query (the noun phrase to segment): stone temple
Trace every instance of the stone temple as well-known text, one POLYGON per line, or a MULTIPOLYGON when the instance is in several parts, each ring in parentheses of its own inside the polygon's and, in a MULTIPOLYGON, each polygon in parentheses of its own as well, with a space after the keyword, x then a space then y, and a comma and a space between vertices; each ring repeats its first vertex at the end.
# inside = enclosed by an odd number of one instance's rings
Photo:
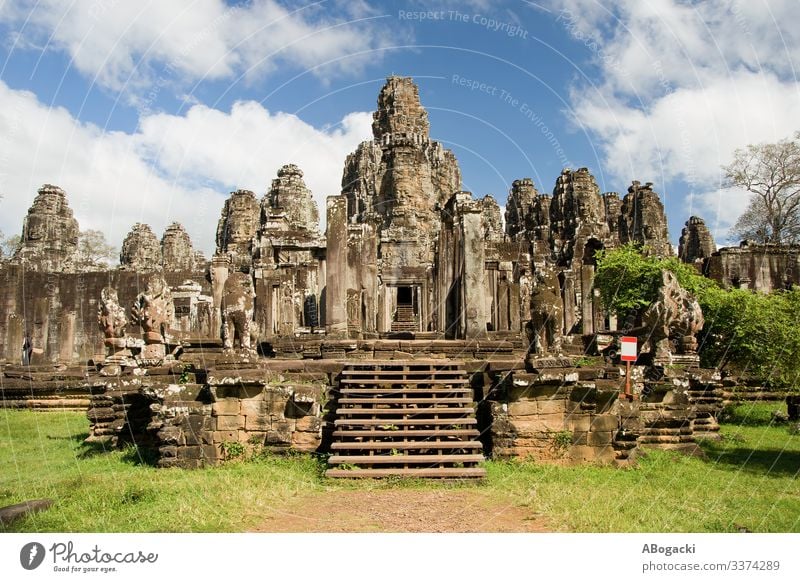
MULTIPOLYGON (((216 251, 209 260, 196 251, 184 227, 174 222, 160 237, 146 224, 135 224, 122 244, 119 268, 83 273, 75 261, 79 228, 62 189, 44 184, 24 220, 20 249, 0 267, 0 358, 4 359, 4 407, 87 407, 94 439, 119 444, 132 440, 156 451, 159 466, 197 467, 224 461, 231 441, 281 451, 330 452, 331 476, 413 475, 439 477, 480 477, 485 456, 629 463, 641 447, 692 448, 696 435, 714 436, 721 399, 719 374, 698 368, 692 335, 702 326, 702 313, 677 322, 653 316, 650 331, 638 330, 650 362, 634 365, 631 378, 637 399, 620 398, 624 370, 612 361, 578 364, 597 350, 604 335, 635 326, 605 313, 593 283, 597 252, 635 241, 657 255, 672 255, 663 205, 651 182, 632 181, 623 193, 602 193, 588 168, 563 169, 549 195, 527 178, 512 181, 504 215, 493 196, 477 198, 461 189, 461 174, 455 155, 430 137, 429 119, 412 79, 392 76, 379 92, 371 138, 345 159, 340 194, 326 198, 326 232, 320 232, 320 211, 296 164, 283 165, 262 196, 243 188, 229 194, 216 227, 216 251), (664 363, 683 363, 679 373, 664 363)), ((692 216, 681 236, 679 256, 724 284, 769 290, 797 282, 797 249, 743 247, 717 250, 704 220, 692 216)), ((665 281, 662 296, 692 314, 691 300, 665 281)))

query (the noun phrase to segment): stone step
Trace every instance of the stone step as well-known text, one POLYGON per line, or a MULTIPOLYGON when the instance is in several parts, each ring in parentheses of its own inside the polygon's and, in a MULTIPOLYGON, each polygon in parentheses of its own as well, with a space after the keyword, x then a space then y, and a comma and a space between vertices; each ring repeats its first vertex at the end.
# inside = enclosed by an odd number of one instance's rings
POLYGON ((402 379, 398 378, 382 379, 352 378, 344 378, 340 380, 340 384, 357 384, 388 385, 400 384, 407 385, 419 384, 420 385, 445 385, 468 384, 469 380, 464 378, 450 379, 402 379))
POLYGON ((415 449, 463 449, 482 450, 482 444, 478 441, 436 441, 417 440, 406 442, 383 442, 375 441, 353 442, 342 442, 332 443, 331 450, 387 450, 396 449, 400 450, 415 449))
MULTIPOLYGON (((405 367, 421 368, 426 367, 429 369, 445 371, 453 369, 463 369, 465 361, 461 360, 443 360, 428 358, 413 359, 378 359, 361 362, 348 362, 347 367, 343 369, 343 372, 350 372, 360 370, 365 370, 369 371, 382 370, 384 367, 393 369, 405 367)), ((425 347, 430 346, 430 342, 417 342, 409 340, 410 341, 402 341, 397 344, 399 348, 390 348, 403 350, 410 346, 425 347)))
POLYGON ((412 394, 419 395, 429 393, 435 395, 435 397, 453 394, 472 394, 472 389, 464 387, 460 388, 456 387, 446 388, 448 387, 414 388, 392 388, 370 387, 350 387, 337 390, 339 393, 348 395, 353 394, 384 395, 412 394))
POLYGON ((399 468, 341 469, 328 469, 325 474, 327 477, 348 478, 376 478, 393 476, 415 478, 413 477, 436 478, 469 479, 483 478, 487 475, 485 469, 478 467, 472 467, 470 468, 415 468, 403 469, 399 468))
POLYGON ((399 376, 421 376, 435 378, 446 376, 462 377, 466 373, 466 369, 420 369, 414 370, 410 369, 402 370, 372 370, 351 369, 342 371, 342 377, 358 378, 361 377, 383 377, 385 378, 399 376))
POLYGON ((435 407, 413 408, 406 407, 372 408, 348 407, 336 409, 337 415, 347 416, 352 415, 405 415, 420 418, 441 414, 454 415, 471 415, 475 411, 470 407, 435 407))
POLYGON ((336 419, 334 423, 336 427, 356 426, 380 426, 385 425, 408 426, 418 426, 422 425, 439 426, 468 425, 476 425, 478 421, 474 418, 454 419, 408 418, 404 419, 336 419))
POLYGON ((393 455, 391 454, 385 454, 381 455, 332 455, 328 460, 332 464, 350 463, 355 464, 422 464, 459 463, 478 463, 486 460, 482 454, 456 454, 448 455, 444 454, 434 455, 420 454, 422 455, 402 454, 393 455))
POLYGON ((373 429, 369 430, 348 429, 344 430, 339 429, 333 432, 334 437, 370 438, 379 437, 404 438, 414 437, 435 438, 447 438, 452 437, 456 438, 465 437, 474 438, 479 436, 478 430, 474 429, 440 429, 434 430, 430 429, 380 430, 373 429))
POLYGON ((426 398, 417 398, 413 397, 407 398, 395 398, 373 397, 361 398, 345 397, 338 400, 338 405, 388 404, 423 404, 438 405, 442 404, 465 405, 469 405, 473 403, 473 398, 445 397, 434 395, 426 398))

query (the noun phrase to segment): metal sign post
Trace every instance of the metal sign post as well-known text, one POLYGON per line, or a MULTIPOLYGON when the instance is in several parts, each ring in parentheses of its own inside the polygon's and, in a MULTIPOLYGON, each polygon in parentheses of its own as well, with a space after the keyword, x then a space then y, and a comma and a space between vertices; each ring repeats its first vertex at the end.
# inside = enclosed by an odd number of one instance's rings
POLYGON ((621 344, 621 360, 626 362, 626 383, 624 397, 628 400, 633 400, 634 398, 631 389, 630 376, 631 378, 631 362, 635 362, 637 358, 637 338, 633 336, 625 336, 620 338, 621 344))

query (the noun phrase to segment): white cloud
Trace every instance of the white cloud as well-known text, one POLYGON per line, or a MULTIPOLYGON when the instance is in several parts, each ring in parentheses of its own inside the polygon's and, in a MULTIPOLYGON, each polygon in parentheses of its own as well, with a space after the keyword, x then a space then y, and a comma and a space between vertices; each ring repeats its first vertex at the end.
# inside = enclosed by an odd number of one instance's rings
POLYGON ((147 1, 143 2, 80 0, 66 3, 58 0, 24 0, 0 5, 0 20, 19 30, 13 36, 24 41, 24 48, 39 46, 67 52, 77 69, 101 85, 115 90, 138 89, 164 78, 177 82, 204 79, 226 79, 241 75, 254 76, 271 70, 280 64, 313 69, 329 61, 333 62, 317 70, 320 75, 332 71, 353 73, 376 58, 371 52, 389 42, 390 34, 380 25, 381 15, 362 3, 322 2, 291 10, 274 0, 254 0, 243 5, 229 6, 222 0, 147 1))
POLYGON ((339 192, 343 158, 371 134, 369 113, 350 113, 335 127, 318 130, 291 114, 268 111, 256 102, 237 102, 229 113, 195 104, 183 116, 160 114, 143 118, 136 133, 105 132, 93 124, 79 123, 64 108, 48 108, 29 92, 12 90, 0 81, 0 222, 0 230, 7 234, 20 232, 23 218, 41 183, 54 183, 65 189, 81 228, 99 228, 117 247, 134 222, 148 222, 159 235, 173 219, 184 223, 196 246, 210 256, 220 209, 229 190, 247 187, 262 196, 282 164, 298 163, 324 217, 325 197, 339 192))
POLYGON ((610 4, 592 0, 568 0, 549 3, 563 29, 588 51, 587 58, 602 71, 600 76, 587 72, 597 83, 576 85, 571 92, 573 122, 593 135, 613 178, 625 184, 634 177, 662 184, 674 180, 682 182, 689 195, 690 212, 704 212, 707 223, 717 225, 717 233, 723 238, 746 204, 747 193, 723 189, 721 166, 731 161, 734 150, 750 144, 777 140, 791 135, 800 125, 800 89, 795 72, 800 69, 800 30, 795 26, 797 2, 789 0, 711 0, 706 2, 621 0, 610 4))

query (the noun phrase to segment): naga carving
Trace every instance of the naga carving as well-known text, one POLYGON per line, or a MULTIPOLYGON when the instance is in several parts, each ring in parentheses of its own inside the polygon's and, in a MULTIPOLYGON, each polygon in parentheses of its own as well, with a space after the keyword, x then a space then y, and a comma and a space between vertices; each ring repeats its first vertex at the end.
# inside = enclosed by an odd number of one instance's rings
POLYGON ((141 357, 146 360, 156 360, 165 356, 165 334, 174 319, 174 306, 170 289, 163 277, 159 275, 153 275, 148 281, 146 290, 138 295, 131 309, 131 320, 142 328, 144 344, 141 357))
POLYGON ((699 304, 693 296, 681 286, 673 273, 665 270, 662 274, 662 281, 658 294, 658 298, 642 315, 643 326, 647 331, 651 352, 657 360, 669 359, 674 348, 679 353, 695 353, 697 348, 696 335, 704 326, 704 318, 699 304))

